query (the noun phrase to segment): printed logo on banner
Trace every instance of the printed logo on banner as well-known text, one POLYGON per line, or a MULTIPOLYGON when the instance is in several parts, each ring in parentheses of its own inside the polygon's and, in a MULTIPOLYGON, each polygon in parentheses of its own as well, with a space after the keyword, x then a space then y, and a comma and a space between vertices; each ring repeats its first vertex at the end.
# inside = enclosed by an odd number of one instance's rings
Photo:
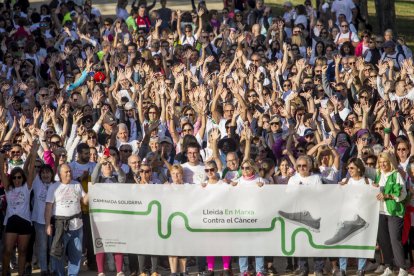
POLYGON ((95 244, 96 248, 102 248, 103 246, 102 239, 100 238, 96 238, 95 240, 95 244))
MULTIPOLYGON (((146 208, 136 209, 124 206, 115 208, 110 205, 91 206, 92 221, 103 227, 102 220, 107 221, 108 216, 94 216, 100 213, 116 217, 119 224, 128 225, 134 221, 153 222, 154 232, 147 232, 151 238, 141 239, 140 243, 147 243, 147 248, 153 246, 153 242, 156 235, 160 239, 151 253, 166 254, 164 244, 173 244, 182 237, 183 230, 189 233, 197 233, 197 236, 187 236, 187 240, 195 239, 199 241, 200 237, 207 237, 206 240, 211 240, 213 232, 215 238, 228 241, 229 237, 235 240, 245 237, 252 237, 250 233, 263 233, 256 236, 256 244, 265 233, 276 232, 279 250, 279 255, 289 256, 312 255, 318 256, 325 254, 343 256, 352 256, 356 254, 363 257, 370 257, 375 251, 375 237, 379 217, 372 214, 378 214, 378 203, 369 190, 364 196, 363 200, 364 204, 372 202, 373 207, 353 210, 344 207, 345 215, 340 214, 338 221, 334 221, 338 216, 332 216, 319 205, 315 208, 308 204, 297 206, 288 198, 292 196, 288 192, 268 210, 273 210, 266 213, 256 201, 248 202, 244 201, 236 202, 229 206, 211 203, 224 202, 218 197, 230 195, 236 199, 244 196, 237 197, 237 193, 242 195, 243 189, 233 189, 230 194, 222 195, 223 189, 201 190, 195 186, 182 188, 186 197, 193 199, 208 193, 216 195, 199 206, 192 205, 191 210, 184 204, 179 208, 172 210, 169 201, 178 202, 170 192, 174 189, 169 190, 154 186, 149 186, 140 191, 140 197, 148 197, 141 202, 146 208), (289 205, 276 205, 286 198, 289 205), (164 190, 166 197, 157 199, 164 190), (345 243, 352 238, 351 244, 345 243), (303 245, 306 240, 309 246, 303 245), (262 223, 264 217, 267 224, 262 223), (214 208, 203 206, 214 206, 214 208), (171 239, 175 241, 166 241, 171 239)), ((116 242, 117 249, 113 248, 113 243, 107 243, 116 237, 102 228, 99 238, 95 240, 96 248, 104 248, 104 251, 125 250, 125 245, 131 245, 127 252, 134 251, 132 244, 136 239, 135 232, 122 237, 128 241, 116 242)), ((324 187, 325 196, 341 198, 345 191, 340 192, 333 187, 324 187)), ((117 198, 126 197, 129 190, 119 193, 121 189, 117 188, 109 192, 106 185, 104 192, 112 197, 118 192, 117 198)), ((104 196, 93 197, 92 202, 106 204, 104 196)), ((268 187, 269 191, 283 191, 281 187, 268 187)), ((193 253, 193 249, 187 249, 182 253, 193 253)), ((343 198, 348 205, 351 200, 343 198)), ((95 184, 94 189, 100 187, 95 184)), ((341 213, 340 209, 334 213, 341 213)), ((232 245, 229 251, 234 250, 232 245)), ((91 195, 95 194, 94 190, 91 195)))

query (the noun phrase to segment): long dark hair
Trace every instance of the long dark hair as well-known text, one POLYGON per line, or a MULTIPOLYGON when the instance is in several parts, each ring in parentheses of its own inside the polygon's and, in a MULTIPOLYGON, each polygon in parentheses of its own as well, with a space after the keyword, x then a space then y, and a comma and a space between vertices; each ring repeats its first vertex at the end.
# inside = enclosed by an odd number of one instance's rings
POLYGON ((26 183, 27 179, 26 175, 23 169, 19 167, 16 167, 12 169, 9 176, 9 186, 12 186, 10 187, 15 188, 13 180, 13 178, 15 175, 20 173, 21 174, 23 179, 22 184, 26 183))

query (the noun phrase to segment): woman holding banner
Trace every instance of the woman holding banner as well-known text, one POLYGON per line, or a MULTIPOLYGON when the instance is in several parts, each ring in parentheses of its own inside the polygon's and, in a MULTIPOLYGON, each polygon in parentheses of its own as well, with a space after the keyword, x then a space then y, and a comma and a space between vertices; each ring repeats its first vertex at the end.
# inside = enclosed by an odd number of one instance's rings
MULTIPOLYGON (((232 186, 240 185, 244 186, 247 185, 253 185, 264 186, 265 180, 258 175, 258 171, 257 167, 255 163, 252 159, 248 159, 243 161, 241 165, 242 175, 236 182, 232 182, 232 186)), ((264 256, 255 256, 255 270, 257 276, 263 276, 265 272, 264 267, 264 256)), ((248 256, 240 256, 239 259, 240 275, 245 276, 249 274, 248 269, 248 256)))
MULTIPOLYGON (((349 160, 347 167, 349 177, 342 180, 339 184, 342 185, 349 185, 353 186, 362 185, 370 185, 374 182, 370 179, 364 176, 365 172, 365 166, 362 160, 358 158, 354 157, 349 160)), ((365 273, 366 258, 358 258, 358 269, 357 274, 358 276, 366 274, 365 273)), ((348 258, 339 257, 339 262, 341 273, 341 275, 346 275, 347 265, 348 258)))
MULTIPOLYGON (((102 156, 104 157, 100 158, 92 173, 91 179, 92 183, 125 183, 126 178, 125 174, 116 161, 117 160, 113 157, 102 156)), ((96 253, 96 260, 98 271, 98 276, 104 276, 105 253, 96 253)), ((123 268, 123 253, 114 253, 113 256, 114 256, 117 273, 117 276, 123 276, 124 274, 122 270, 123 268)))
MULTIPOLYGON (((152 180, 152 169, 150 164, 144 159, 143 163, 141 165, 139 173, 140 173, 140 179, 139 184, 155 184, 152 180)), ((140 276, 144 276, 146 275, 145 270, 145 260, 147 256, 148 255, 138 255, 139 274, 140 276)), ((151 261, 151 276, 155 276, 160 275, 157 273, 158 261, 158 256, 156 256, 152 255, 151 257, 150 255, 151 261)))
POLYGON ((382 275, 387 276, 393 275, 393 271, 392 266, 394 261, 396 265, 400 268, 398 276, 403 276, 408 275, 407 266, 405 262, 404 253, 402 242, 403 219, 405 212, 405 206, 402 201, 406 198, 407 194, 405 186, 405 182, 398 170, 398 164, 394 154, 387 152, 381 152, 378 157, 377 166, 378 169, 375 181, 375 185, 380 187, 380 192, 376 198, 381 201, 380 208, 380 214, 378 232, 378 242, 382 250, 386 269, 382 275))
MULTIPOLYGON (((221 180, 220 179, 220 174, 218 173, 218 169, 217 165, 215 161, 211 160, 212 161, 207 161, 205 164, 205 172, 207 177, 206 181, 201 186, 206 187, 210 185, 227 185, 227 183, 221 180)), ((213 276, 214 274, 215 256, 208 256, 206 257, 208 272, 204 275, 209 276, 213 276)), ((222 256, 223 268, 223 276, 228 276, 231 274, 230 271, 230 267, 231 257, 229 256, 222 256)))
MULTIPOLYGON (((170 267, 171 275, 172 276, 177 276, 183 274, 185 274, 186 270, 186 261, 187 261, 186 257, 169 256, 168 258, 170 267)), ((184 184, 183 175, 184 177, 182 165, 176 164, 171 166, 170 165, 169 171, 170 169, 171 180, 172 180, 171 184, 176 185, 182 185, 184 184)))

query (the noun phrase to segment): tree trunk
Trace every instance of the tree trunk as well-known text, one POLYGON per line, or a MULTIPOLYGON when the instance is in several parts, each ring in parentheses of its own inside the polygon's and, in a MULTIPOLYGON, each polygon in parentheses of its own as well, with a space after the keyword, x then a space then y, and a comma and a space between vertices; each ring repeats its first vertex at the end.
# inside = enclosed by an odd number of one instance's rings
POLYGON ((368 23, 368 0, 360 0, 359 3, 361 17, 368 23))
POLYGON ((379 32, 382 36, 386 29, 391 29, 395 32, 396 31, 395 26, 395 20, 396 16, 395 11, 395 0, 375 0, 375 4, 378 23, 379 28, 379 32))

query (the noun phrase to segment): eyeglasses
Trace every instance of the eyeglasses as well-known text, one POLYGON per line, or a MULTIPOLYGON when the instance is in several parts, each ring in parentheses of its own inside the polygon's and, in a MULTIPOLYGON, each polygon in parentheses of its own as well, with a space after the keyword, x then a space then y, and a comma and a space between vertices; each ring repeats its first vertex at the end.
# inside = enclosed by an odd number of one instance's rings
POLYGON ((252 168, 249 166, 245 166, 240 168, 243 170, 249 170, 252 168))
POLYGON ((16 180, 16 179, 20 180, 24 177, 21 176, 15 176, 11 179, 16 180))
POLYGON ((212 168, 207 169, 206 167, 205 171, 206 173, 210 172, 214 172, 215 170, 216 169, 212 168))
POLYGON ((297 164, 297 167, 300 168, 307 168, 307 164, 297 164))

